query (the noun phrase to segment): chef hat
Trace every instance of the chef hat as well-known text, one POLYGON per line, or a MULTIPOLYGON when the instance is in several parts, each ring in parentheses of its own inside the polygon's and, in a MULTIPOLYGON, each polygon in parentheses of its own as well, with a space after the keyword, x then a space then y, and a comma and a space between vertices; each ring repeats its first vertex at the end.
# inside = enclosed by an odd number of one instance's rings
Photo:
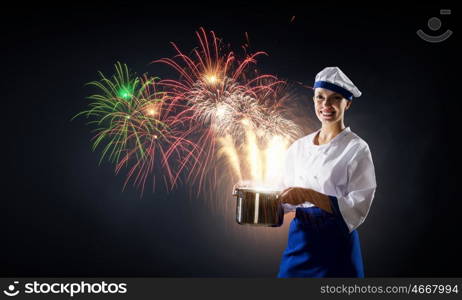
POLYGON ((326 67, 320 72, 316 76, 314 86, 313 88, 324 88, 340 94, 346 98, 346 99, 351 100, 355 97, 360 97, 361 93, 357 87, 353 83, 338 67, 326 67))

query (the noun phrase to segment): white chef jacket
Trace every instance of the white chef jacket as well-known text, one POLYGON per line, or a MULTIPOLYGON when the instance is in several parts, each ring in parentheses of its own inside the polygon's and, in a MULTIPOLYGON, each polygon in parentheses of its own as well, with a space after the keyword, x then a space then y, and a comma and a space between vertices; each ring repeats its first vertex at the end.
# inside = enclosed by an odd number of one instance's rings
MULTIPOLYGON (((286 153, 285 161, 282 179, 282 188, 295 187, 309 188, 326 195, 337 197, 340 212, 350 232, 356 229, 365 219, 369 211, 376 189, 376 183, 375 172, 370 150, 367 143, 354 133, 347 127, 327 144, 315 145, 313 140, 319 130, 295 141, 289 148, 286 153)), ((293 211, 298 207, 310 207, 315 205, 308 202, 299 205, 283 204, 285 212, 293 211)))

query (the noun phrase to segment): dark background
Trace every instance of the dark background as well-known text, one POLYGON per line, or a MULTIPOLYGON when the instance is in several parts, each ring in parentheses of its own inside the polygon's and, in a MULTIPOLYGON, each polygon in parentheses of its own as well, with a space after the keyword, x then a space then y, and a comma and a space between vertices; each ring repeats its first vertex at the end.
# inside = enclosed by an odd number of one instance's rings
MULTIPOLYGON (((201 26, 214 31, 236 47, 245 42, 244 32, 248 32, 253 50, 265 50, 270 55, 259 60, 258 68, 293 82, 300 81, 311 85, 316 73, 326 66, 339 66, 358 86, 363 93, 346 116, 346 124, 369 143, 375 163, 378 187, 372 208, 366 222, 359 228, 367 277, 461 276, 460 215, 461 207, 459 185, 452 174, 456 174, 456 123, 460 117, 460 91, 456 91, 460 75, 455 65, 461 62, 455 50, 459 33, 455 26, 456 10, 449 16, 439 16, 439 6, 431 7, 398 8, 392 5, 372 8, 294 6, 241 6, 231 3, 183 6, 179 4, 145 7, 132 3, 124 5, 59 7, 27 6, 2 10, 2 59, 7 68, 2 71, 3 131, 3 192, 1 204, 0 276, 187 276, 274 277, 287 239, 287 220, 282 228, 272 229, 249 228, 235 224, 232 198, 223 191, 224 208, 216 209, 206 201, 189 197, 187 188, 181 187, 170 193, 148 191, 142 198, 134 187, 121 191, 124 175, 115 176, 109 162, 98 166, 99 153, 90 150, 91 128, 81 119, 70 122, 71 117, 85 108, 90 90, 84 84, 97 78, 97 70, 111 75, 116 61, 127 63, 135 72, 165 75, 168 69, 149 63, 153 60, 175 55, 168 42, 174 41, 187 52, 196 45, 194 32, 201 26), (438 44, 426 43, 414 33, 420 28, 432 33, 426 26, 429 17, 441 17, 443 25, 436 35, 449 28, 455 32, 449 40, 438 44)), ((299 97, 309 113, 308 94, 299 97)))

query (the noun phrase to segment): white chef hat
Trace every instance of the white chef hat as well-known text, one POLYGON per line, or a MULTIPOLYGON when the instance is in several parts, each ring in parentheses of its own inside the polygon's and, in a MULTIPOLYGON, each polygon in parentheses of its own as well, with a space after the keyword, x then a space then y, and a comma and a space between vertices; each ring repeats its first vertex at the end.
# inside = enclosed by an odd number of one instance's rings
POLYGON ((316 75, 315 82, 313 88, 325 88, 340 94, 346 98, 346 99, 351 100, 355 97, 360 97, 361 93, 357 87, 353 83, 338 67, 326 67, 320 72, 316 75))

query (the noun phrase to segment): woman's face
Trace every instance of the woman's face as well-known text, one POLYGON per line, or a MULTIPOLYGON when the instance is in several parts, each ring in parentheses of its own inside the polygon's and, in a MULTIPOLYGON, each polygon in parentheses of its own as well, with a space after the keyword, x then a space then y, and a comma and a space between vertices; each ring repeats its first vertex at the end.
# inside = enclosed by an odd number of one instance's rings
POLYGON ((319 120, 323 123, 333 123, 343 121, 344 116, 344 112, 351 106, 351 101, 346 99, 341 95, 327 89, 321 88, 316 88, 315 93, 313 98, 316 114, 319 120))

